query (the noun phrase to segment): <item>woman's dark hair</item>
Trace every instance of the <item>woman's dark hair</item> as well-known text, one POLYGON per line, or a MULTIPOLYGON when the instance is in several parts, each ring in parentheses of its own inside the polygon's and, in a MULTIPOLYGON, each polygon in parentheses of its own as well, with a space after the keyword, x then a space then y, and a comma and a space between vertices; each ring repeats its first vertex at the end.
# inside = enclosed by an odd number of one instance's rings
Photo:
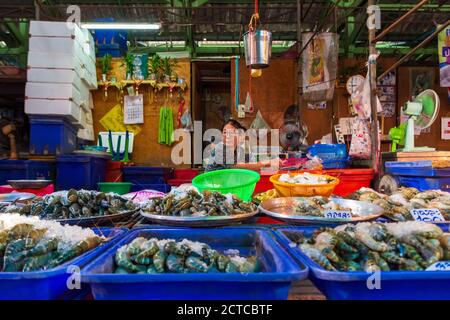
POLYGON ((248 130, 237 121, 233 119, 230 119, 228 120, 224 123, 222 127, 222 132, 225 126, 230 124, 231 125, 236 129, 241 129, 245 131, 248 130))

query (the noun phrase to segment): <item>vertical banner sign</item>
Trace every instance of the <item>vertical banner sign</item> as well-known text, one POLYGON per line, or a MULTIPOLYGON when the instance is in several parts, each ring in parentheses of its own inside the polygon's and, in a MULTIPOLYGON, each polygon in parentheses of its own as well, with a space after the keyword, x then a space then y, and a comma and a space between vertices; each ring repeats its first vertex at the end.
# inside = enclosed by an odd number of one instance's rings
POLYGON ((143 95, 136 95, 132 96, 127 94, 124 98, 124 124, 140 124, 144 123, 143 110, 143 95))
POLYGON ((450 26, 441 31, 438 36, 438 51, 439 57, 440 79, 440 87, 448 87, 449 98, 450 100, 450 26))

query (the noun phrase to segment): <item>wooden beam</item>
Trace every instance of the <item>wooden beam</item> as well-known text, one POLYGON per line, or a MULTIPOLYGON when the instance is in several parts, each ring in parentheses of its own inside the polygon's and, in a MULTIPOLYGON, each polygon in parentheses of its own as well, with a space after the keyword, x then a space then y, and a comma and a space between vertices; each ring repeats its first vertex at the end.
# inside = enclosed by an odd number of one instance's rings
POLYGON ((419 49, 423 47, 436 37, 440 32, 450 25, 450 19, 445 22, 445 23, 441 25, 429 36, 414 48, 412 49, 405 55, 401 58, 384 72, 383 74, 378 77, 378 79, 381 79, 391 71, 395 69, 399 66, 411 56, 419 49))
POLYGON ((402 23, 407 19, 414 13, 423 6, 429 2, 429 0, 423 0, 420 2, 410 10, 398 19, 391 24, 391 25, 387 27, 379 34, 372 39, 372 41, 376 42, 378 41, 402 23))

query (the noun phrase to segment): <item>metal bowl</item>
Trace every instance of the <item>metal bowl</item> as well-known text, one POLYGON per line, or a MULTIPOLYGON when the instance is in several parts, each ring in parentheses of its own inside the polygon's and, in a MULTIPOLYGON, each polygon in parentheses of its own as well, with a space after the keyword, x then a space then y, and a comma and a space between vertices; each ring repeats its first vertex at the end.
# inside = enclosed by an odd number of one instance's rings
POLYGON ((15 189, 41 189, 46 187, 51 184, 52 184, 52 180, 7 180, 7 183, 13 187, 15 189))
POLYGON ((194 217, 190 216, 186 217, 175 216, 159 215, 152 214, 141 210, 140 214, 148 220, 154 223, 158 224, 171 226, 190 227, 214 227, 230 225, 242 222, 256 215, 259 212, 256 210, 253 212, 238 215, 224 216, 212 216, 194 217))
POLYGON ((261 203, 258 208, 262 212, 269 216, 286 222, 290 224, 340 224, 372 220, 381 216, 384 212, 382 208, 376 205, 369 203, 360 201, 334 198, 330 198, 329 200, 352 210, 352 218, 346 219, 336 219, 313 216, 300 216, 295 211, 295 207, 299 205, 306 198, 298 197, 285 197, 283 198, 279 198, 267 200, 261 203))

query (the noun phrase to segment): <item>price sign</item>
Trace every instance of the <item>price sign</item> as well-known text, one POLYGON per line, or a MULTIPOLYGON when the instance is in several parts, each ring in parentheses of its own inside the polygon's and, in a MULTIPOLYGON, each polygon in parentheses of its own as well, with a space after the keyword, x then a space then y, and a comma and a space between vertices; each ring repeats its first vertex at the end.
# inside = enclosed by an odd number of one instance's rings
POLYGON ((412 209, 410 212, 416 221, 431 222, 444 222, 445 220, 441 213, 438 209, 412 209))
POLYGON ((450 261, 439 261, 429 266, 426 270, 427 271, 450 271, 450 261))
POLYGON ((350 212, 346 211, 329 210, 324 213, 325 218, 336 219, 350 219, 352 218, 352 214, 350 212))

